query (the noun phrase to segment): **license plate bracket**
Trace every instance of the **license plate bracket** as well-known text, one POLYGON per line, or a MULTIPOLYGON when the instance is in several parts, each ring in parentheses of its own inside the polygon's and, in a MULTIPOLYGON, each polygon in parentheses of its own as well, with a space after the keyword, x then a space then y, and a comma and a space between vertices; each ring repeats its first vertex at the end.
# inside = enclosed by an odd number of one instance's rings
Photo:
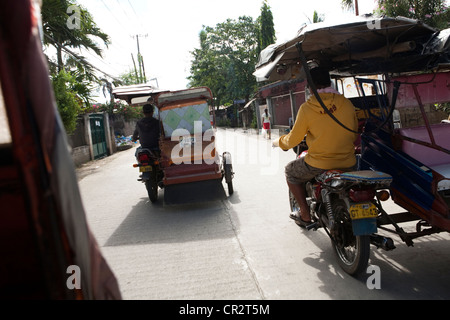
POLYGON ((350 205, 349 213, 352 220, 371 218, 376 218, 378 215, 378 211, 376 207, 373 203, 355 203, 350 205))
POLYGON ((139 166, 139 171, 142 172, 151 172, 152 170, 152 166, 141 166, 140 168, 139 166))
POLYGON ((363 218, 365 219, 360 219, 352 220, 352 226, 353 234, 356 236, 369 235, 377 232, 377 225, 376 218, 363 218))

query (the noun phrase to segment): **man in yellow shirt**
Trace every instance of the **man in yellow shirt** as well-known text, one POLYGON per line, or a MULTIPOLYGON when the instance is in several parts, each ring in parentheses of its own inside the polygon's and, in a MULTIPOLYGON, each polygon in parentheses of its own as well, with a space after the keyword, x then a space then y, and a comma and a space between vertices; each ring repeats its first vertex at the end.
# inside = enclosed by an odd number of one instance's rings
MULTIPOLYGON (((294 125, 290 132, 273 141, 273 145, 277 146, 286 151, 296 146, 306 137, 306 143, 308 147, 308 152, 306 156, 292 161, 286 165, 285 171, 288 187, 299 204, 300 212, 292 212, 289 216, 302 226, 306 226, 311 223, 310 211, 306 201, 305 183, 325 170, 334 169, 349 171, 356 169, 356 161, 354 145, 357 135, 341 126, 325 112, 315 96, 311 96, 306 102, 301 105, 294 125)), ((311 77, 324 104, 339 121, 348 128, 356 132, 358 128, 358 122, 353 104, 348 99, 332 88, 328 70, 318 67, 310 70, 311 77)))

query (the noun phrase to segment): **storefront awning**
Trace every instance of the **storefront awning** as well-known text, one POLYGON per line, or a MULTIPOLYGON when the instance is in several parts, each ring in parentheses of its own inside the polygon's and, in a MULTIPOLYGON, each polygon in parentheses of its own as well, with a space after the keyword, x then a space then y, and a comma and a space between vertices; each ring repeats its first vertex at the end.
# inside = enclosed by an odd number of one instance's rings
POLYGON ((278 54, 273 61, 269 62, 264 65, 260 66, 253 74, 256 78, 258 82, 260 82, 268 80, 272 72, 277 65, 280 60, 283 57, 284 53, 283 51, 282 53, 278 54))
POLYGON ((250 100, 243 108, 242 110, 238 111, 240 113, 246 110, 256 99, 255 97, 254 99, 250 100))

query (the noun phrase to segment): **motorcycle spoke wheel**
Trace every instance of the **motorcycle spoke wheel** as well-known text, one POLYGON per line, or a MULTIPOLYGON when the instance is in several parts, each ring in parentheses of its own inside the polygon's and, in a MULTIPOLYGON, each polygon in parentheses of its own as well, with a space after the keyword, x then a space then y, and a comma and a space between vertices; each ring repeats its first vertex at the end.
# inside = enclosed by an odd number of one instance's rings
POLYGON ((370 236, 368 235, 356 236, 353 234, 351 221, 345 208, 345 204, 338 200, 333 207, 333 212, 336 219, 336 229, 335 235, 332 240, 332 245, 336 255, 340 267, 347 273, 351 275, 356 275, 366 270, 370 254, 370 236))

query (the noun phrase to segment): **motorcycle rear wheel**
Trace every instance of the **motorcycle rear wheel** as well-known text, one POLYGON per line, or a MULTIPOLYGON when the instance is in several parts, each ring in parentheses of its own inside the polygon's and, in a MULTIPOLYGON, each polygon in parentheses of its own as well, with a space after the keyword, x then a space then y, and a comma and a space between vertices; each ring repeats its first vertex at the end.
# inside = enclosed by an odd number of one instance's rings
POLYGON ((150 176, 151 176, 150 180, 146 181, 145 184, 149 198, 152 203, 156 202, 158 197, 158 186, 155 175, 158 174, 154 171, 153 171, 150 176))
POLYGON ((338 263, 343 270, 350 275, 356 275, 366 270, 367 268, 370 255, 370 236, 366 235, 356 236, 353 234, 351 221, 347 212, 345 204, 343 201, 339 200, 333 203, 333 212, 335 216, 337 226, 337 236, 331 241, 338 263))

